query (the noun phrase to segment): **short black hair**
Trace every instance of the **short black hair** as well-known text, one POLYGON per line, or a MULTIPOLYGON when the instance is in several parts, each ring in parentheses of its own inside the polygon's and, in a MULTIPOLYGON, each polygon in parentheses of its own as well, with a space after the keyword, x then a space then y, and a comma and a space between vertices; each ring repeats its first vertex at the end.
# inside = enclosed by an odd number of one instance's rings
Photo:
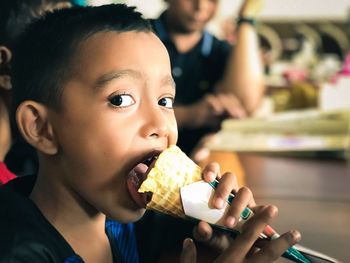
POLYGON ((13 109, 15 110, 22 101, 29 100, 34 100, 56 110, 61 110, 61 98, 63 91, 64 84, 71 78, 74 73, 74 56, 79 48, 79 44, 91 36, 99 32, 127 32, 131 31, 142 32, 152 32, 152 28, 148 20, 142 17, 142 14, 136 11, 135 7, 130 7, 124 4, 109 4, 111 5, 78 7, 57 10, 46 14, 28 26, 20 38, 14 50, 13 69, 12 81, 13 85, 13 109))

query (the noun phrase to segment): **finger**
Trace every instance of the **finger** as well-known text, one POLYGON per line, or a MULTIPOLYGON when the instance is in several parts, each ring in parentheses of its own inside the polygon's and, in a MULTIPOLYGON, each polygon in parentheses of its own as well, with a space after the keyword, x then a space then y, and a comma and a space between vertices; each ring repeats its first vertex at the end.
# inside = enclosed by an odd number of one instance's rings
POLYGON ((237 97, 231 94, 220 94, 218 97, 218 99, 223 108, 225 113, 228 114, 229 117, 236 118, 241 118, 246 116, 246 112, 245 112, 244 108, 241 103, 237 98, 237 97))
POLYGON ((247 117, 247 113, 243 107, 235 107, 231 109, 231 111, 230 115, 231 115, 235 118, 240 119, 246 117, 247 117))
MULTIPOLYGON (((260 248, 255 246, 253 246, 248 253, 247 256, 250 257, 250 256, 256 254, 259 250, 260 252, 260 248)), ((268 242, 267 240, 266 242, 268 242)))
POLYGON ((268 205, 260 205, 256 206, 250 209, 255 213, 256 214, 257 214, 261 212, 265 209, 266 209, 268 205))
POLYGON ((221 93, 216 95, 217 104, 220 105, 221 109, 221 114, 225 113, 230 115, 230 108, 236 104, 236 103, 231 101, 231 104, 228 100, 228 95, 226 94, 221 93))
POLYGON ((205 167, 202 172, 202 176, 205 181, 207 182, 211 182, 215 180, 216 178, 220 179, 221 176, 220 171, 220 165, 216 162, 212 162, 205 166, 205 167))
POLYGON ((194 237, 196 241, 203 242, 207 242, 212 238, 213 234, 213 230, 210 225, 206 222, 205 221, 201 221, 194 227, 193 232, 193 237, 194 237))
POLYGON ((268 242, 255 254, 251 257, 252 262, 268 262, 276 260, 290 247, 294 245, 300 241, 301 237, 300 232, 299 232, 295 230, 292 230, 282 235, 277 239, 268 242))
POLYGON ((248 206, 249 208, 253 208, 256 207, 256 203, 253 194, 251 198, 249 201, 248 206))
POLYGON ((276 217, 278 212, 277 208, 274 206, 268 206, 258 214, 256 214, 245 223, 242 227, 242 231, 240 235, 236 238, 231 247, 227 251, 227 256, 243 260, 247 255, 260 235, 264 230, 264 229, 272 220, 272 219, 276 217))
POLYGON ((236 105, 235 107, 231 107, 230 110, 230 115, 234 117, 234 118, 238 118, 238 119, 246 117, 248 115, 246 111, 242 105, 236 105))
POLYGON ((214 115, 221 115, 224 111, 224 107, 222 106, 220 101, 218 97, 215 95, 209 94, 211 95, 207 95, 205 99, 208 104, 211 108, 213 112, 214 115))
POLYGON ((234 174, 228 172, 223 175, 220 180, 220 183, 217 185, 213 195, 210 201, 209 205, 217 209, 222 209, 227 203, 228 198, 230 194, 234 189, 234 191, 238 188, 237 181, 237 180, 234 174))
POLYGON ((232 238, 227 234, 220 231, 213 231, 213 228, 207 223, 203 221, 202 221, 194 228, 193 235, 195 239, 195 240, 206 244, 207 245, 212 249, 216 250, 217 252, 221 252, 227 249, 230 245, 232 241, 232 238))
POLYGON ((183 243, 183 246, 182 251, 180 257, 180 263, 196 263, 197 259, 197 253, 195 245, 192 239, 188 238, 186 238, 183 243))
POLYGON ((241 214, 245 208, 249 205, 252 199, 253 198, 252 193, 249 188, 245 187, 243 187, 238 190, 233 199, 230 207, 229 208, 227 215, 227 219, 225 221, 226 225, 231 228, 235 226, 240 218, 241 214))

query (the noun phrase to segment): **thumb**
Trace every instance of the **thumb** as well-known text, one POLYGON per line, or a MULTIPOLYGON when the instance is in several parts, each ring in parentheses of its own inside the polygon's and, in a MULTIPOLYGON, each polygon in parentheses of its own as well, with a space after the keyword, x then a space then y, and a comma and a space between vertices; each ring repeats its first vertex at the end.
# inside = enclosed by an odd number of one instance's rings
POLYGON ((197 252, 196 247, 192 239, 190 238, 186 238, 183 243, 183 247, 180 258, 180 263, 196 263, 197 257, 197 252))

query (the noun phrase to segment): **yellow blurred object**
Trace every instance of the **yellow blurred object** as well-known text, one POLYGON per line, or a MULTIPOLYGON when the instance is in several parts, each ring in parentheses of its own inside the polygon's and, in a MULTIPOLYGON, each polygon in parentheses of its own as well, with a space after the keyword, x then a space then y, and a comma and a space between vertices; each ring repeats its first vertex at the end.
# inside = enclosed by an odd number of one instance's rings
POLYGON ((343 110, 323 111, 315 109, 309 109, 307 110, 299 110, 277 113, 269 116, 243 119, 240 120, 230 119, 223 121, 221 129, 216 135, 216 140, 209 143, 206 147, 212 151, 255 152, 262 152, 267 153, 312 156, 317 156, 319 153, 331 157, 344 159, 348 157, 348 153, 350 142, 350 109, 343 110))
POLYGON ((318 93, 317 88, 313 85, 307 82, 297 81, 298 82, 293 82, 291 86, 287 89, 283 89, 274 91, 271 96, 273 100, 274 104, 275 111, 277 112, 296 109, 300 109, 313 108, 317 107, 318 101, 318 93))
POLYGON ((245 0, 243 4, 239 13, 240 16, 245 17, 256 18, 257 15, 261 12, 263 5, 263 0, 245 0))

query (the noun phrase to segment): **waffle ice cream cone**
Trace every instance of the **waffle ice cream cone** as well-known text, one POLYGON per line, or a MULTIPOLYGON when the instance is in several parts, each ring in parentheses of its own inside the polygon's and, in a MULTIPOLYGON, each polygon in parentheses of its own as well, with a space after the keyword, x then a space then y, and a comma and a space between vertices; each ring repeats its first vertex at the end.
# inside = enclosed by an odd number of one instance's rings
POLYGON ((155 162, 153 167, 148 174, 147 178, 141 185, 138 191, 141 192, 153 192, 151 201, 147 204, 147 208, 163 213, 178 217, 184 218, 185 216, 181 201, 180 188, 191 183, 201 180, 201 168, 192 161, 186 154, 182 152, 180 148, 175 145, 172 145, 161 153, 155 162))

